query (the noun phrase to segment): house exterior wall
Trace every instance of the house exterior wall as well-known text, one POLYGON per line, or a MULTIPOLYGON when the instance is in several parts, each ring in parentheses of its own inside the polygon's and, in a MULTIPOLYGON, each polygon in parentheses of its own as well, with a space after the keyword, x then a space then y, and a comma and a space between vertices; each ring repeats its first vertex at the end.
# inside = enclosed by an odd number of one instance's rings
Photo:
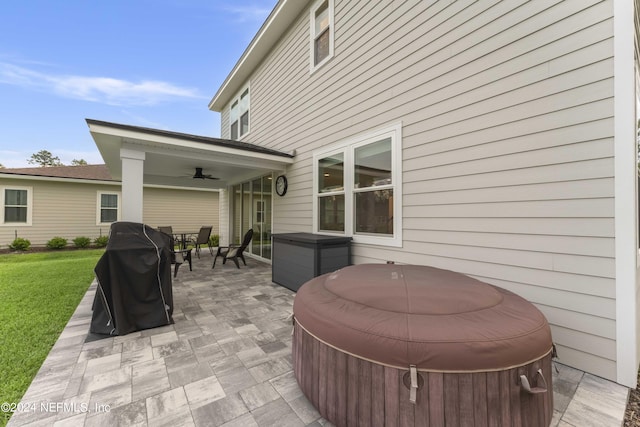
MULTIPOLYGON (((286 171, 290 187, 286 196, 274 200, 274 233, 312 231, 312 152, 386 124, 402 122, 403 212, 404 241, 401 248, 354 244, 353 263, 392 261, 428 265, 459 271, 513 291, 534 302, 549 319, 562 362, 615 381, 616 377, 616 306, 614 216, 613 1, 522 1, 479 2, 407 1, 379 2, 335 0, 335 55, 324 67, 309 73, 309 13, 304 11, 251 77, 251 131, 246 140, 284 151, 296 150, 295 163, 286 171)), ((222 136, 228 135, 228 105, 222 113, 222 136)))
MULTIPOLYGON (((49 239, 58 236, 67 238, 71 247, 73 238, 81 236, 89 237, 93 239, 101 235, 108 235, 110 226, 107 224, 97 225, 97 214, 98 192, 120 193, 121 189, 120 184, 102 184, 23 179, 8 179, 0 178, 0 187, 30 187, 32 191, 32 225, 8 224, 0 225, 0 247, 6 249, 16 236, 28 239, 33 246, 44 246, 49 239)), ((214 225, 214 234, 218 227, 218 192, 208 192, 151 188, 144 188, 144 222, 152 226, 171 225, 177 230, 184 228, 197 230, 201 225, 214 225)))
POLYGON ((184 189, 173 189, 144 187, 144 210, 143 217, 145 223, 155 227, 169 225, 173 227, 174 232, 187 231, 198 231, 201 226, 213 226, 212 234, 220 234, 220 228, 219 193, 212 191, 200 191, 184 189))
POLYGON ((93 238, 109 233, 109 225, 97 225, 97 195, 99 191, 114 193, 120 192, 120 185, 98 184, 71 184, 55 181, 17 179, 0 179, 0 186, 32 187, 32 225, 10 224, 0 224, 0 246, 5 249, 14 239, 17 231, 17 236, 28 239, 32 246, 44 246, 49 239, 58 236, 68 238, 70 246, 72 239, 81 236, 93 238))

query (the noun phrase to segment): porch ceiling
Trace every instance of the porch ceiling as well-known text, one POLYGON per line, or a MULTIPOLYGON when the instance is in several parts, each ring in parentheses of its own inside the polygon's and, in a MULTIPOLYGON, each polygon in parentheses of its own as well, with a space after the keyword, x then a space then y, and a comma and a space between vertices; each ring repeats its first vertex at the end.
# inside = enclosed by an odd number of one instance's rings
POLYGON ((211 189, 221 189, 264 173, 281 170, 293 162, 293 155, 264 148, 256 145, 240 142, 112 123, 86 119, 91 134, 113 178, 118 180, 122 180, 122 165, 120 154, 122 148, 138 151, 145 153, 143 182, 147 185, 155 185, 211 189), (219 179, 193 179, 196 166, 202 168, 204 173, 219 179))

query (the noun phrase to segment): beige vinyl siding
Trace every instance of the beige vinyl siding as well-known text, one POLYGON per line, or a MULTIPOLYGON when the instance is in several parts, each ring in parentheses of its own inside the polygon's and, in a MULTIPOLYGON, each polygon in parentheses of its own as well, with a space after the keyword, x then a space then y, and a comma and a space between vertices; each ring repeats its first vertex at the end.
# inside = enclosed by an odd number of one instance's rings
POLYGON ((48 240, 57 236, 69 239, 69 245, 73 245, 71 240, 80 236, 85 236, 93 239, 101 235, 107 235, 109 231, 109 225, 96 225, 98 192, 119 193, 121 189, 119 183, 115 185, 91 184, 70 184, 62 182, 51 182, 42 180, 0 179, 0 186, 10 186, 31 187, 33 192, 32 219, 32 226, 27 226, 14 224, 0 225, 0 246, 5 249, 14 240, 16 230, 18 236, 30 240, 32 246, 44 246, 48 240))
MULTIPOLYGON (((230 109, 226 109, 222 112, 221 117, 221 138, 225 139, 229 139, 230 137, 229 113, 230 109)), ((252 117, 250 117, 251 121, 252 117)), ((250 113, 251 115, 251 110, 250 113)))
MULTIPOLYGON (((59 236, 68 239, 69 247, 73 245, 72 240, 77 237, 84 236, 94 239, 101 235, 108 235, 110 225, 97 225, 98 192, 121 193, 121 187, 119 183, 111 185, 103 184, 51 181, 40 179, 0 179, 0 186, 31 187, 33 192, 32 225, 28 226, 15 224, 7 225, 0 225, 0 247, 4 249, 14 240, 16 231, 19 237, 29 239, 33 246, 43 246, 53 237, 59 236)), ((149 188, 144 187, 144 222, 152 226, 171 225, 177 230, 198 230, 201 225, 213 225, 215 234, 219 228, 218 192, 210 192, 149 188)))
POLYGON ((455 2, 415 1, 378 2, 335 0, 335 57, 313 74, 309 73, 309 16, 305 11, 251 77, 251 141, 279 150, 296 150, 295 164, 288 168, 289 190, 284 198, 275 198, 274 233, 312 230, 312 151, 390 123, 403 123, 403 248, 354 244, 354 263, 393 261, 429 265, 459 271, 514 291, 537 304, 551 322, 561 361, 615 381, 615 314, 612 1, 511 0, 488 2, 461 0, 455 2))
POLYGON ((219 234, 220 229, 219 218, 219 193, 210 191, 199 191, 183 189, 172 189, 144 187, 143 221, 153 227, 171 225, 175 232, 188 231, 198 231, 201 226, 213 226, 212 234, 219 234))

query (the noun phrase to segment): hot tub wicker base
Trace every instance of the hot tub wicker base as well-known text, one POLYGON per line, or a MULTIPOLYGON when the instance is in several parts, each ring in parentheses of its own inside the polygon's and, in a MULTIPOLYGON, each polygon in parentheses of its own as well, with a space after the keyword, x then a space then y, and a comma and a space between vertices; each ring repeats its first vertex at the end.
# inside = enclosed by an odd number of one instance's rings
POLYGON ((372 265, 352 266, 312 279, 300 288, 294 300, 294 330, 292 349, 294 374, 303 392, 324 418, 337 426, 549 426, 553 415, 552 370, 553 345, 549 325, 540 311, 529 302, 511 292, 458 273, 424 266, 372 265))
POLYGON ((325 344, 308 333, 297 322, 294 327, 293 346, 293 358, 294 372, 302 391, 323 417, 338 427, 347 426, 524 426, 549 426, 552 418, 553 405, 551 392, 535 394, 524 393, 520 384, 520 374, 534 379, 538 370, 542 368, 547 384, 551 384, 551 353, 541 359, 527 365, 503 371, 463 373, 418 372, 419 382, 415 404, 410 402, 410 392, 407 383, 408 370, 386 366, 350 355, 325 344))

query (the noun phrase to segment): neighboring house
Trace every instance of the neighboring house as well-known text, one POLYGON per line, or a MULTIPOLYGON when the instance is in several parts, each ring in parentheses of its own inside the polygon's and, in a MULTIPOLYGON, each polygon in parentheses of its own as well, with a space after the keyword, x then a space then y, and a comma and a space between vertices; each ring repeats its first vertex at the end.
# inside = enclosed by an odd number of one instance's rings
MULTIPOLYGON (((461 272, 513 291, 535 303, 549 319, 561 362, 632 387, 636 385, 640 340, 638 329, 638 225, 636 161, 637 42, 637 3, 632 0, 506 1, 413 1, 280 0, 208 106, 221 114, 221 139, 216 139, 88 120, 90 130, 109 167, 130 186, 123 190, 124 205, 131 204, 130 218, 138 218, 142 209, 137 196, 143 183, 168 181, 198 166, 219 177, 222 241, 235 241, 250 226, 268 232, 310 232, 353 236, 353 263, 397 262, 429 265, 461 272), (289 182, 285 196, 273 198, 275 177, 284 174, 289 182), (161 167, 173 161, 174 169, 161 167)), ((268 242, 263 238, 256 255, 269 260, 268 242)))
MULTIPOLYGON (((68 239, 70 247, 74 238, 84 236, 94 239, 102 235, 108 235, 111 223, 122 219, 121 183, 113 179, 105 165, 86 165, 8 169, 0 169, 0 247, 6 249, 16 236, 30 240, 32 246, 44 246, 52 237, 59 236, 68 239)), ((152 226, 172 225, 175 231, 197 231, 201 225, 212 225, 215 234, 219 229, 218 191, 151 186, 145 186, 144 191, 144 212, 143 221, 152 226)))

